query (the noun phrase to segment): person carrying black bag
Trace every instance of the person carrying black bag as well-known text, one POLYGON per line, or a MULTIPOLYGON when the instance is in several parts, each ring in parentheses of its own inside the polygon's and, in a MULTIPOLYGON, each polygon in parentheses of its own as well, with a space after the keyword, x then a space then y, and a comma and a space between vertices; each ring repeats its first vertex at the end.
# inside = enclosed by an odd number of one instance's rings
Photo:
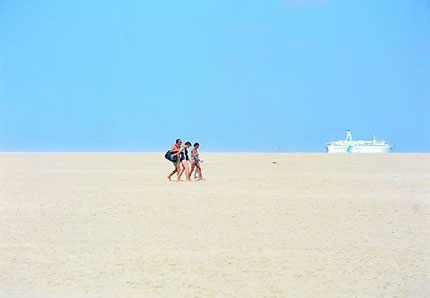
POLYGON ((167 177, 168 180, 171 181, 171 177, 176 173, 180 173, 180 158, 176 155, 179 151, 181 147, 182 141, 181 139, 177 139, 175 143, 171 148, 171 149, 166 152, 165 157, 168 160, 172 162, 175 168, 174 169, 167 177))

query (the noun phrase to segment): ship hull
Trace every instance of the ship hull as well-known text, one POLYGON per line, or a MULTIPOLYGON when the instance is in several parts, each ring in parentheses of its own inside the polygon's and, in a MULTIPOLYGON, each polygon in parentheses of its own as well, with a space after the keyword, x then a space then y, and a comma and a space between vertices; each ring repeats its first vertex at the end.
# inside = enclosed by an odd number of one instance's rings
POLYGON ((327 153, 390 153, 391 149, 390 146, 365 146, 349 145, 337 146, 329 145, 327 146, 326 147, 327 153))

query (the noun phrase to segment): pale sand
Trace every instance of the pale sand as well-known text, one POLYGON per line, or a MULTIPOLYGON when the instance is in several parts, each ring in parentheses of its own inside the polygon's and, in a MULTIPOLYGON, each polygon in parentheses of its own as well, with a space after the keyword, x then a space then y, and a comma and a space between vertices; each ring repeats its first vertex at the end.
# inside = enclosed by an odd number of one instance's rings
POLYGON ((169 183, 165 177, 172 166, 159 154, 0 154, 0 297, 430 297, 430 154, 355 155, 295 154, 205 154, 203 168, 205 181, 190 183, 169 183))

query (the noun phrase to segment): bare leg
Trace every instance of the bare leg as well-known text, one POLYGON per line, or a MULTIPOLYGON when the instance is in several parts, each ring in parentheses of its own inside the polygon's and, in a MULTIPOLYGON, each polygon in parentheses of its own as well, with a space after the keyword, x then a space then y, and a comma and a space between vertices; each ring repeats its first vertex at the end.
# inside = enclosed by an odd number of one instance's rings
POLYGON ((195 168, 195 164, 193 163, 191 163, 191 169, 189 173, 189 180, 191 176, 191 175, 193 172, 195 168))
POLYGON ((183 164, 181 168, 181 166, 182 162, 181 162, 179 163, 178 164, 177 178, 177 182, 178 181, 182 180, 180 179, 184 171, 184 167, 183 164))
POLYGON ((179 161, 176 165, 177 172, 176 170, 177 178, 178 181, 180 177, 181 166, 180 168, 180 163, 179 161))
POLYGON ((191 181, 190 178, 189 162, 186 159, 183 164, 184 164, 186 177, 187 181, 191 181))
POLYGON ((198 172, 199 178, 201 181, 202 177, 202 173, 200 163, 197 163, 196 165, 198 172))
POLYGON ((183 162, 182 160, 182 168, 181 172, 179 176, 180 177, 183 173, 185 170, 185 174, 187 181, 190 181, 189 174, 189 168, 188 161, 184 160, 183 162))
POLYGON ((172 175, 176 173, 177 171, 175 167, 175 171, 174 169, 167 177, 167 178, 170 182, 171 180, 172 175))
POLYGON ((175 168, 167 177, 170 182, 171 180, 172 175, 174 175, 177 171, 177 166, 175 163, 175 168))

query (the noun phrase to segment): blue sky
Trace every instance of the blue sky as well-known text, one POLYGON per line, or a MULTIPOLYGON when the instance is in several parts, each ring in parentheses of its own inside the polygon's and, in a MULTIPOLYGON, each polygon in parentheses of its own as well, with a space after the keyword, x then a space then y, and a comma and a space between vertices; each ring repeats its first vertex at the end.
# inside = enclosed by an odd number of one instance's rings
POLYGON ((395 145, 396 152, 430 152, 430 0, 336 1, 332 0, 236 1, 14 1, 0 0, 0 151, 165 151, 177 137, 202 143, 201 151, 269 151, 274 147, 281 147, 283 151, 323 151, 325 141, 343 138, 346 129, 352 129, 356 138, 371 138, 373 134, 395 145))

